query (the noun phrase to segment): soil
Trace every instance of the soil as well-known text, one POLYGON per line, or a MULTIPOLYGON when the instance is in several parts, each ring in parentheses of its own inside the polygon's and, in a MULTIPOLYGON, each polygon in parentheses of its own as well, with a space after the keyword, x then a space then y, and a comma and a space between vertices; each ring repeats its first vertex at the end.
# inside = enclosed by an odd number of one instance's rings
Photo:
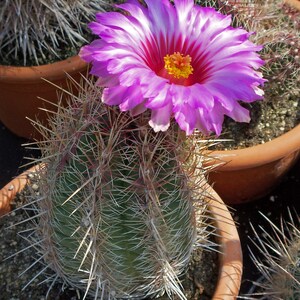
MULTIPOLYGON (((27 269, 36 261, 34 254, 34 248, 30 248, 24 251, 29 245, 25 238, 33 232, 29 229, 33 227, 31 222, 22 222, 35 214, 29 208, 25 209, 21 208, 26 202, 26 196, 33 193, 29 189, 33 190, 38 194, 38 186, 35 180, 30 184, 12 201, 12 212, 0 219, 0 238, 1 242, 0 249, 0 291, 1 299, 19 300, 36 299, 62 300, 66 299, 73 300, 83 299, 83 292, 68 286, 64 286, 60 283, 55 284, 51 289, 51 282, 43 281, 47 278, 43 275, 36 277, 43 267, 39 262, 27 272, 23 272, 27 269), (33 280, 26 288, 26 286, 33 278, 33 280), (49 291, 48 298, 46 296, 49 291)), ((188 300, 208 300, 212 298, 218 276, 218 254, 214 251, 206 251, 199 248, 194 250, 187 272, 182 277, 182 284, 188 300)), ((166 300, 170 298, 164 296, 157 299, 166 300)), ((30 173, 30 178, 32 181, 33 177, 30 173)))
POLYGON ((300 123, 300 99, 299 95, 280 97, 272 99, 259 101, 248 105, 244 105, 250 112, 251 119, 250 123, 238 123, 226 116, 223 126, 223 132, 220 138, 227 140, 215 146, 215 149, 223 150, 243 148, 265 143, 274 139, 289 131, 290 130, 300 123))

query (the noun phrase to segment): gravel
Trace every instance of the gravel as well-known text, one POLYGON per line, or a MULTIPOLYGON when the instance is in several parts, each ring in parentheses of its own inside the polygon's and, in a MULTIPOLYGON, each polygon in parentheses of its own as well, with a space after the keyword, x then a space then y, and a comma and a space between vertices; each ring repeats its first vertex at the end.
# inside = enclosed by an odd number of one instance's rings
POLYGON ((250 104, 245 105, 246 108, 250 110, 251 119, 250 123, 238 123, 226 116, 223 126, 223 132, 220 138, 230 140, 216 145, 216 149, 221 150, 236 149, 254 146, 256 145, 265 143, 272 140, 277 137, 278 137, 292 129, 300 123, 300 109, 299 94, 294 95, 290 94, 283 97, 279 97, 260 101, 250 104))

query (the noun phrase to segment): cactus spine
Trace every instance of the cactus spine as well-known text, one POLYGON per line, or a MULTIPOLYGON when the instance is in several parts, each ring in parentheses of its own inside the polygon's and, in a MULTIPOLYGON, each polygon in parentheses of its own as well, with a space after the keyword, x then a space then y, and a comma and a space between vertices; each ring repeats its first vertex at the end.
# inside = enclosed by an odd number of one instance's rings
POLYGON ((255 296, 249 295, 250 297, 245 299, 267 299, 290 300, 300 299, 300 242, 299 217, 294 221, 290 213, 290 222, 282 222, 281 227, 278 227, 263 215, 267 221, 271 230, 265 229, 261 227, 261 231, 259 232, 254 229, 255 237, 253 242, 263 259, 260 259, 251 252, 251 256, 254 263, 256 265, 262 276, 262 281, 253 283, 258 287, 255 296))
POLYGON ((41 195, 37 202, 38 224, 34 241, 48 267, 67 283, 85 290, 86 294, 102 299, 143 299, 147 296, 161 295, 166 292, 170 296, 175 294, 181 299, 185 299, 178 277, 185 269, 199 233, 204 234, 200 239, 205 239, 205 223, 199 216, 204 213, 205 207, 198 187, 190 181, 196 166, 191 158, 191 148, 185 152, 183 145, 188 142, 183 140, 175 125, 165 133, 155 133, 148 124, 148 116, 133 118, 128 113, 121 113, 115 108, 108 107, 99 101, 101 91, 90 82, 87 89, 81 91, 79 97, 74 97, 68 108, 60 108, 53 121, 52 132, 45 143, 41 144, 46 168, 41 170, 41 195), (195 199, 199 202, 195 210, 195 199), (188 160, 189 164, 182 165, 188 160))

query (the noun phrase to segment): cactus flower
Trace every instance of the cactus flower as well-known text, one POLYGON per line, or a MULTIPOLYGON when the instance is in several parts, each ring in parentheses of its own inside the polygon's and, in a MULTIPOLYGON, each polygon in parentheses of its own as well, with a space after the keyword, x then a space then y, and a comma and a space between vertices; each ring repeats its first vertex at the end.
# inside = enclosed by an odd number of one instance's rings
POLYGON ((174 0, 174 5, 168 0, 145 0, 146 6, 135 0, 129 0, 126 4, 116 5, 126 13, 116 12, 97 13, 95 22, 90 23, 91 30, 101 38, 83 47, 79 55, 85 60, 92 63, 91 73, 98 77, 97 85, 104 87, 102 101, 109 105, 119 105, 121 111, 130 111, 132 115, 136 115, 148 109, 152 110, 149 125, 157 132, 167 130, 173 117, 182 129, 190 135, 196 128, 206 135, 214 131, 218 136, 221 132, 224 114, 239 122, 250 122, 249 111, 239 104, 242 102, 252 102, 263 98, 263 92, 260 88, 265 81, 257 70, 263 63, 257 52, 261 50, 262 46, 253 44, 249 39, 250 33, 241 28, 231 27, 231 16, 222 14, 214 9, 196 5, 193 0, 174 0))

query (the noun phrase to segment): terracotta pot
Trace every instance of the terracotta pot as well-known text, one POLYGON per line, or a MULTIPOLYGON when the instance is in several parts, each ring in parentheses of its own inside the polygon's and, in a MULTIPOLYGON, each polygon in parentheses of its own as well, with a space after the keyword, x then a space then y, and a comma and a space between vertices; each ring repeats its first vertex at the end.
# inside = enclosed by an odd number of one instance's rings
MULTIPOLYGON (((240 287, 242 274, 242 251, 239 236, 234 222, 230 213, 222 200, 212 188, 209 188, 209 192, 212 197, 208 200, 211 213, 215 220, 215 225, 217 228, 218 241, 220 245, 220 253, 219 258, 220 262, 219 277, 214 295, 213 296, 212 300, 234 300, 238 295, 240 287)), ((34 172, 44 166, 40 165, 32 167, 15 178, 0 190, 0 216, 1 216, 10 211, 10 205, 17 193, 21 192, 27 183, 28 181, 28 174, 34 172)))
POLYGON ((214 171, 210 172, 208 180, 226 204, 239 204, 254 200, 265 195, 280 182, 282 178, 296 162, 300 155, 300 124, 294 128, 294 129, 271 141, 264 144, 238 150, 218 151, 213 151, 210 155, 216 159, 209 164, 218 163, 222 163, 214 171))
POLYGON ((11 204, 17 193, 21 192, 26 185, 28 181, 28 174, 36 171, 39 166, 38 164, 38 166, 34 166, 27 170, 22 173, 12 180, 7 184, 0 190, 0 217, 9 212, 10 212, 11 208, 10 204, 11 204))
POLYGON ((51 84, 43 80, 42 78, 46 79, 59 86, 67 88, 67 73, 78 82, 81 73, 86 76, 87 68, 87 64, 78 57, 80 56, 75 56, 65 60, 46 65, 28 67, 0 66, 0 121, 10 130, 17 135, 29 139, 39 138, 41 137, 30 122, 26 117, 36 121, 36 118, 44 124, 47 124, 47 113, 38 108, 41 107, 51 111, 55 109, 55 106, 48 103, 38 98, 38 96, 52 103, 57 103, 58 99, 57 95, 58 89, 51 84))
POLYGON ((219 243, 221 252, 219 256, 220 264, 219 277, 214 295, 213 296, 212 300, 233 300, 237 298, 241 284, 243 263, 242 253, 240 241, 237 229, 230 213, 227 208, 227 207, 217 193, 211 188, 209 191, 213 199, 209 201, 210 206, 210 210, 215 220, 215 224, 218 229, 219 243))
POLYGON ((284 0, 284 2, 293 7, 298 9, 299 11, 300 9, 300 0, 284 0))

